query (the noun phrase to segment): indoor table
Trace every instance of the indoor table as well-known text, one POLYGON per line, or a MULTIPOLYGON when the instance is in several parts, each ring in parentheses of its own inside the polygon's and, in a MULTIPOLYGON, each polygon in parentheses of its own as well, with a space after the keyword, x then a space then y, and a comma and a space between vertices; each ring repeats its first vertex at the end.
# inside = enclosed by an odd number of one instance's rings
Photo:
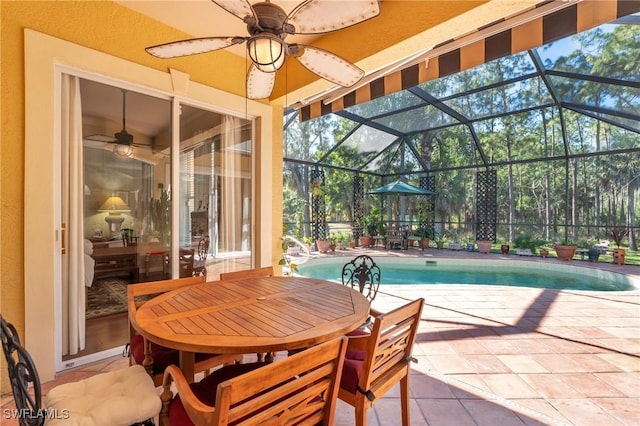
POLYGON ((181 288, 160 295, 144 303, 131 320, 133 327, 148 340, 180 351, 180 367, 188 380, 193 381, 195 353, 233 354, 265 353, 303 349, 342 336, 363 324, 369 316, 369 302, 363 295, 349 287, 329 281, 299 277, 263 277, 209 282, 181 288))

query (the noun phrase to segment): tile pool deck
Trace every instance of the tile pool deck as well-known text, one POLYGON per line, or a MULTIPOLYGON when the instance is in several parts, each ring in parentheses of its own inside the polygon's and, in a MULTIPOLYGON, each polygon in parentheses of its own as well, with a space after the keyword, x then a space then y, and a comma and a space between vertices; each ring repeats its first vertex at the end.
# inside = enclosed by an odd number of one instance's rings
MULTIPOLYGON (((412 365, 411 388, 411 425, 487 425, 496 426, 521 425, 640 425, 640 290, 621 292, 595 292, 470 285, 396 285, 382 287, 374 303, 375 308, 385 311, 419 297, 426 301, 413 355, 420 361, 412 365)), ((514 259, 532 262, 544 269, 554 264, 568 264, 557 260, 460 252, 427 250, 424 255, 418 251, 388 251, 355 249, 325 256, 353 256, 363 253, 379 256, 473 259, 508 262, 514 259)), ((395 389, 378 400, 368 415, 368 426, 395 426, 400 424, 399 390, 395 389)), ((116 358, 60 374, 56 381, 45 384, 45 391, 58 383, 85 378, 98 372, 126 366, 126 359, 116 358)), ((621 272, 640 280, 640 267, 571 261, 570 265, 621 272)), ((353 408, 339 401, 335 426, 354 425, 353 408)), ((3 396, 2 409, 11 404, 10 397, 3 396)), ((0 424, 13 424, 2 417, 0 424)))
MULTIPOLYGON (((621 292, 597 292, 468 285, 382 286, 373 305, 384 312, 404 303, 405 299, 426 298, 414 353, 419 362, 411 367, 412 425, 629 425, 640 425, 640 290, 621 292)), ((372 256, 424 257, 429 260, 446 259, 479 259, 483 261, 526 261, 547 269, 552 265, 569 263, 555 260, 491 254, 428 250, 425 257, 413 251, 371 251, 372 256)), ((397 391, 381 399, 369 413, 369 425, 398 425, 400 417, 398 395, 397 391)), ((571 266, 581 266, 631 274, 640 281, 640 267, 571 261, 571 266)), ((351 408, 340 404, 337 425, 353 425, 351 408)))

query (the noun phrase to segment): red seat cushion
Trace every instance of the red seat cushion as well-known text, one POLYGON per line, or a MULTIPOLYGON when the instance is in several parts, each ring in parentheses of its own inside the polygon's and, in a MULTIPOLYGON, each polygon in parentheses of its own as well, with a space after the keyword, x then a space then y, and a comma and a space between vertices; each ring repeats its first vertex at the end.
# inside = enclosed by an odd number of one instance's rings
MULTIPOLYGON (((162 374, 169 365, 179 365, 179 351, 174 349, 169 348, 150 342, 151 357, 153 358, 153 366, 152 370, 153 374, 162 374)), ((145 357, 144 354, 144 338, 140 335, 134 335, 131 340, 130 345, 130 351, 136 363, 142 365, 145 357)), ((217 355, 213 354, 196 353, 194 361, 198 362, 217 355)))
MULTIPOLYGON (((356 350, 347 350, 346 353, 345 358, 348 359, 358 360, 363 361, 366 356, 366 351, 356 350)), ((369 332, 361 329, 355 329, 347 334, 348 337, 361 336, 371 335, 369 332)))
MULTIPOLYGON (((254 362, 256 363, 236 364, 222 367, 200 381, 190 385, 191 389, 196 397, 203 403, 210 406, 215 406, 216 392, 218 384, 230 379, 266 365, 264 362, 254 362)), ((188 416, 179 395, 176 395, 169 407, 169 423, 173 426, 190 426, 195 425, 188 416)))
POLYGON ((167 252, 164 250, 159 250, 155 251, 149 251, 145 254, 150 255, 159 255, 164 254, 167 252))
POLYGON ((351 359, 346 358, 344 362, 342 374, 340 383, 340 387, 349 392, 355 394, 359 382, 359 378, 361 373, 364 362, 363 360, 351 359))

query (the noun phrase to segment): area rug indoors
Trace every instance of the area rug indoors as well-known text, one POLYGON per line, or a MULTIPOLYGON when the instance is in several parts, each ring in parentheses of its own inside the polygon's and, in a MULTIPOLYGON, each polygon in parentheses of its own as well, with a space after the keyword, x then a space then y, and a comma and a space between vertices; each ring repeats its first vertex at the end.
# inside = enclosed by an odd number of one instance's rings
POLYGON ((91 287, 87 288, 88 294, 88 304, 86 312, 86 319, 90 319, 120 313, 127 312, 127 290, 128 280, 119 278, 106 278, 96 280, 91 287))

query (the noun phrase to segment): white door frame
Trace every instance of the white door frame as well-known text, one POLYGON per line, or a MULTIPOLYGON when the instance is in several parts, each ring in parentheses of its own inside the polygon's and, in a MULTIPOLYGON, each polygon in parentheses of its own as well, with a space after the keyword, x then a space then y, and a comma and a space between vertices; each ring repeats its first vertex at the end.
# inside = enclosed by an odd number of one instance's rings
MULTIPOLYGON (((256 206, 270 206, 273 195, 273 150, 274 144, 259 141, 271 141, 282 130, 276 126, 283 120, 274 121, 271 106, 190 81, 187 74, 174 71, 162 72, 29 29, 25 29, 25 146, 24 236, 25 342, 38 368, 41 381, 46 382, 55 378, 55 372, 62 367, 59 326, 56 298, 60 299, 60 240, 59 201, 61 195, 57 178, 60 174, 60 118, 59 114, 60 96, 59 74, 63 69, 127 82, 138 89, 144 88, 206 105, 222 112, 249 118, 258 118, 256 131, 258 138, 255 151, 256 160, 265 165, 255 177, 255 185, 261 183, 256 206)), ((264 235, 264 241, 256 252, 258 264, 270 264, 276 235, 264 235)), ((271 208, 261 208, 259 217, 260 229, 273 230, 271 208)), ((281 140, 276 146, 281 147, 281 140)))

